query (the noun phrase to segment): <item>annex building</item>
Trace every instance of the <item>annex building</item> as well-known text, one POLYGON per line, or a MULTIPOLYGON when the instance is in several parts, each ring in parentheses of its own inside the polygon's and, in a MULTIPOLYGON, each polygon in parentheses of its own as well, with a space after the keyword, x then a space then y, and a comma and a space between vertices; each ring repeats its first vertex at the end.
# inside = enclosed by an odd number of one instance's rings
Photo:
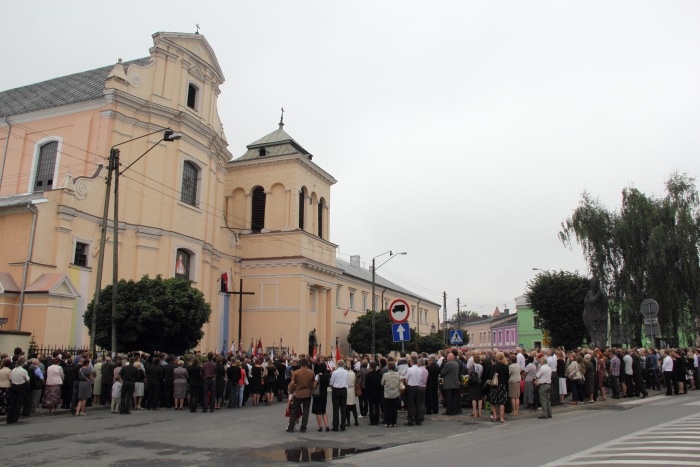
POLYGON ((117 239, 112 234, 114 196, 111 200, 102 286, 111 283, 113 241, 119 244, 119 279, 140 279, 143 275, 186 278, 205 295, 213 313, 205 328, 200 350, 228 349, 233 342, 247 349, 251 340, 261 340, 266 349, 280 347, 302 353, 320 345, 325 355, 338 343, 343 353, 349 350, 346 338, 351 324, 374 303, 377 310, 399 297, 413 305, 410 324, 424 334, 439 328, 439 305, 378 276, 375 297, 371 297, 371 272, 354 259, 348 262, 337 259, 330 228, 332 187, 337 181, 318 164, 331 155, 314 156, 285 131, 283 122, 245 148, 229 149, 216 103, 225 77, 212 48, 202 34, 157 32, 148 56, 0 92, 0 239, 0 317, 8 318, 7 328, 31 332, 39 345, 87 345, 90 337, 81 317, 95 294, 97 261, 105 200, 106 167, 111 148, 118 144, 122 168, 134 164, 119 180, 117 239), (228 291, 238 291, 242 279, 244 290, 255 294, 243 296, 241 311, 235 296, 222 292, 222 279, 228 291), (179 140, 162 141, 165 128, 183 135, 179 140))

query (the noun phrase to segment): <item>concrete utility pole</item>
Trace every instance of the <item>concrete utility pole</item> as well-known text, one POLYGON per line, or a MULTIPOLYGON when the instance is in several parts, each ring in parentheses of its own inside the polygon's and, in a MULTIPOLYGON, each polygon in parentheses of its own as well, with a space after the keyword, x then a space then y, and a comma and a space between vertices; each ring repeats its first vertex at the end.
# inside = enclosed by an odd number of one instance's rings
POLYGON ((443 292, 443 340, 446 344, 447 342, 447 311, 446 302, 447 296, 446 292, 443 292))

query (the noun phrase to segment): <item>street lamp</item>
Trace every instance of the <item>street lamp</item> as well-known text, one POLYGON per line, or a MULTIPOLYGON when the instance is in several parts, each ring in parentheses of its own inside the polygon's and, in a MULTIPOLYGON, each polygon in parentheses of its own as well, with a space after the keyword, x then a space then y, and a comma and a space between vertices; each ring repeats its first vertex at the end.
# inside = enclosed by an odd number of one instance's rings
POLYGON ((402 252, 395 254, 393 254, 392 250, 389 250, 372 258, 372 326, 371 347, 371 351, 373 358, 376 354, 375 323, 375 312, 376 314, 375 305, 375 282, 376 270, 382 266, 395 257, 401 255, 406 255, 408 252, 402 252), (385 261, 378 266, 375 267, 375 260, 380 257, 388 253, 391 257, 385 261))
POLYGON ((100 247, 96 277, 95 297, 93 303, 93 312, 91 326, 91 349, 94 356, 96 348, 96 319, 97 307, 99 303, 105 248, 111 185, 114 176, 114 192, 113 227, 113 278, 111 324, 111 345, 112 355, 116 356, 116 307, 118 292, 117 287, 118 281, 118 177, 131 167, 139 160, 163 141, 170 142, 180 139, 182 135, 169 128, 164 130, 159 130, 113 145, 110 150, 104 209, 103 211, 100 247), (123 170, 119 172, 119 151, 118 146, 162 132, 163 137, 123 170))

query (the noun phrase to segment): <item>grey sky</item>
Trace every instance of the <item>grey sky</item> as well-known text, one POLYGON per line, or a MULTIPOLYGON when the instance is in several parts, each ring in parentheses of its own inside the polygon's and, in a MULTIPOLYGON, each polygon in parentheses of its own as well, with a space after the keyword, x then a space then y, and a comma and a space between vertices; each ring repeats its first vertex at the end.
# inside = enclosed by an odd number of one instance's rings
POLYGON ((275 129, 284 105, 286 131, 315 156, 314 161, 338 179, 331 196, 331 238, 343 259, 358 253, 369 265, 372 257, 388 250, 409 252, 382 267, 378 273, 440 304, 446 290, 448 315, 456 311, 456 298, 469 309, 484 313, 513 304, 534 274, 532 268, 587 271, 578 245, 570 252, 557 239, 560 223, 569 216, 586 189, 611 208, 619 206, 621 189, 631 184, 649 194, 662 195, 664 181, 674 170, 700 176, 700 27, 700 2, 423 1, 291 2, 124 1, 103 6, 100 2, 6 1, 0 22, 1 90, 147 55, 156 31, 194 32, 196 22, 215 51, 226 78, 218 104, 232 155, 243 155, 246 145, 275 129))

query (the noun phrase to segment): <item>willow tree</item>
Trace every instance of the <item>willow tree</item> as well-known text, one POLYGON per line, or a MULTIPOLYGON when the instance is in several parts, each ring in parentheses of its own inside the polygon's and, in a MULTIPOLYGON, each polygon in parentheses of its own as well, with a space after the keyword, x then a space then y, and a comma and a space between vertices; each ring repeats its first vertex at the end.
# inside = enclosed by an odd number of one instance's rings
POLYGON ((639 308, 644 298, 654 298, 660 305, 659 319, 663 336, 670 342, 674 342, 679 333, 689 337, 695 334, 695 320, 700 314, 700 259, 697 251, 700 246, 700 205, 694 179, 684 174, 674 174, 666 181, 666 195, 662 198, 651 197, 630 186, 622 190, 622 204, 619 211, 609 211, 588 193, 584 193, 579 204, 570 218, 563 222, 559 239, 569 247, 573 238, 582 247, 584 256, 593 275, 597 276, 610 297, 611 305, 620 311, 623 320, 633 330, 635 343, 641 341, 642 319, 639 308))

